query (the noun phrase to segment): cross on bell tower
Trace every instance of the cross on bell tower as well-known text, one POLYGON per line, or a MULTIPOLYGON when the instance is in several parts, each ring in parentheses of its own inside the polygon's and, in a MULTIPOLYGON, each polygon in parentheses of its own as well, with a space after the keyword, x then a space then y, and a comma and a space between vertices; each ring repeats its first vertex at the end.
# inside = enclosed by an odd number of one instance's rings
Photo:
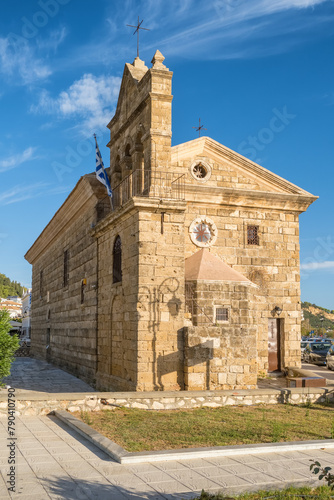
POLYGON ((129 25, 127 24, 128 27, 132 27, 136 28, 133 34, 134 36, 137 32, 137 56, 139 59, 139 31, 142 30, 150 31, 150 29, 145 28, 141 27, 142 22, 143 24, 143 19, 140 23, 139 19, 140 19, 138 15, 138 21, 137 25, 129 25))

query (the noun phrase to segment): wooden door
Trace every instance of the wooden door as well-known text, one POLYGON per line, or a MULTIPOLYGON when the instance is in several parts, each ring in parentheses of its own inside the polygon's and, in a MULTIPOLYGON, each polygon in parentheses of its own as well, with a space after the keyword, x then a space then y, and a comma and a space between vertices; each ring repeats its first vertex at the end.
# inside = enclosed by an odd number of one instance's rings
POLYGON ((268 321, 268 371, 271 372, 280 370, 280 324, 279 319, 274 318, 270 318, 268 321))

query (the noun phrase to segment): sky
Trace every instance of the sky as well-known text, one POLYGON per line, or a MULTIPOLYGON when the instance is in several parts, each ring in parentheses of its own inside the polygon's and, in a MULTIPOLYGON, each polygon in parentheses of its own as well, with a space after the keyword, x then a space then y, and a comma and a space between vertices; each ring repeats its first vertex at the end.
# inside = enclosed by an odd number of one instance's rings
POLYGON ((140 33, 140 56, 148 66, 157 48, 165 55, 165 63, 173 72, 173 145, 197 138, 195 127, 200 117, 210 137, 319 197, 300 218, 301 270, 302 299, 334 310, 334 247, 333 192, 334 142, 333 130, 334 94, 334 0, 162 0, 12 0, 1 3, 0 32, 0 235, 0 272, 27 286, 31 285, 31 266, 24 260, 24 255, 71 191, 81 176, 96 169, 92 133, 96 133, 104 163, 109 166, 107 125, 115 111, 124 64, 133 61, 136 55, 136 37, 127 24, 135 25, 139 16, 147 30, 140 33), (281 127, 273 127, 273 117, 282 116, 281 127))

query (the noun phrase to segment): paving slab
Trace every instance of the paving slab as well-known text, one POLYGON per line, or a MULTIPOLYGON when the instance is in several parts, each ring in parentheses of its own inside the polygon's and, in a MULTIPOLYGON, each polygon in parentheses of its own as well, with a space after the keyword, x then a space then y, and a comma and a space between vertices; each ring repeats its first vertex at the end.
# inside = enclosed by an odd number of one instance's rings
POLYGON ((83 437, 73 431, 69 431, 65 425, 52 416, 47 417, 17 417, 17 454, 19 461, 16 472, 16 480, 17 494, 10 496, 7 491, 8 451, 4 437, 7 431, 4 420, 0 421, 0 483, 1 489, 0 500, 7 500, 17 497, 24 500, 56 499, 79 500, 102 500, 107 499, 132 500, 137 499, 158 500, 194 498, 203 488, 210 492, 220 491, 230 495, 259 489, 280 488, 289 485, 320 484, 318 480, 309 470, 309 458, 319 459, 324 466, 334 462, 334 450, 314 450, 305 452, 263 453, 259 456, 247 454, 234 457, 222 457, 206 459, 193 459, 178 461, 171 461, 126 465, 121 465, 83 437), (49 438, 42 437, 37 430, 48 428, 49 438), (21 444, 20 439, 23 432, 25 438, 21 444), (53 445, 57 443, 56 453, 53 445))
POLYGON ((96 390, 92 387, 78 378, 55 366, 45 361, 32 358, 15 358, 11 370, 11 375, 3 380, 5 384, 15 388, 17 397, 23 392, 40 393, 90 393, 96 390))

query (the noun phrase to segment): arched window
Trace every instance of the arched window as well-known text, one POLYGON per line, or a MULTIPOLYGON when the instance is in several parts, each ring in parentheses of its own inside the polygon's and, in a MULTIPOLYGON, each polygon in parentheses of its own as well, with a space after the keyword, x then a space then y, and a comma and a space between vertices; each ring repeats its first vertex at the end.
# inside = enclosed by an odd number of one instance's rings
POLYGON ((121 240, 120 236, 117 236, 114 243, 113 254, 113 283, 121 282, 122 280, 122 247, 121 240))

